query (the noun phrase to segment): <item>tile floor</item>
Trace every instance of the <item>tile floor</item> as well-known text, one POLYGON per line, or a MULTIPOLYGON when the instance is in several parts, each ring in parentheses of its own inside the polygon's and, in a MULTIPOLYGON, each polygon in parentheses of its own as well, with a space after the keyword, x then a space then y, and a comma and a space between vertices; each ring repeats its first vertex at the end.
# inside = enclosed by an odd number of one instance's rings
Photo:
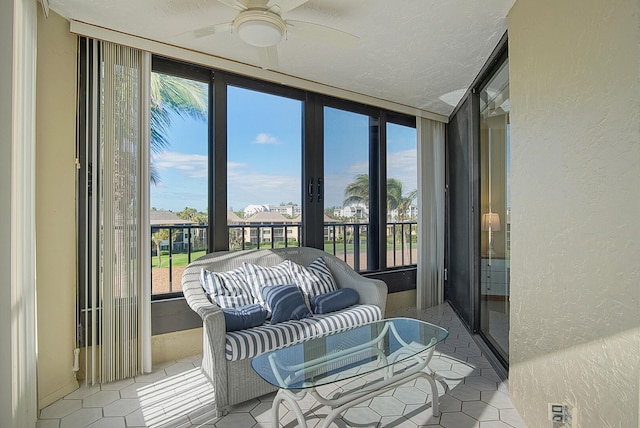
MULTIPOLYGON (((441 416, 433 417, 431 411, 430 387, 424 378, 411 382, 347 410, 331 427, 366 427, 527 428, 510 401, 507 382, 500 379, 447 303, 427 310, 405 309, 386 315, 412 317, 441 325, 449 329, 450 334, 447 340, 438 346, 429 367, 438 373, 441 416)), ((113 383, 81 388, 42 410, 36 428, 44 428, 195 427, 239 428, 270 427, 271 404, 275 394, 271 394, 234 406, 228 415, 215 419, 212 409, 211 386, 200 372, 200 355, 154 367, 153 373, 113 383)), ((308 397, 300 403, 309 427, 321 427, 322 418, 329 410, 308 397)), ((293 427, 298 425, 294 413, 283 404, 280 409, 280 426, 293 427)))

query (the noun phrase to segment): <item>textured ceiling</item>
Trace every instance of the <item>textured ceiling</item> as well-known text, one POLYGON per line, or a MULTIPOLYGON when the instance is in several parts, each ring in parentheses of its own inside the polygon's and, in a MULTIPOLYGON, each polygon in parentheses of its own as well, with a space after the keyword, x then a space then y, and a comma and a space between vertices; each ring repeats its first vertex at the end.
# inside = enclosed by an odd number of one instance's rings
MULTIPOLYGON (((448 116, 472 82, 506 30, 506 16, 515 0, 310 0, 301 6, 282 14, 285 19, 306 21, 331 27, 356 35, 361 38, 355 47, 346 48, 307 38, 291 30, 278 46, 279 63, 274 71, 438 114, 448 116)), ((223 33, 182 41, 181 34, 196 29, 233 20, 238 11, 215 0, 50 0, 50 8, 67 18, 229 59, 250 65, 259 65, 256 49, 242 42, 235 33, 223 33)))

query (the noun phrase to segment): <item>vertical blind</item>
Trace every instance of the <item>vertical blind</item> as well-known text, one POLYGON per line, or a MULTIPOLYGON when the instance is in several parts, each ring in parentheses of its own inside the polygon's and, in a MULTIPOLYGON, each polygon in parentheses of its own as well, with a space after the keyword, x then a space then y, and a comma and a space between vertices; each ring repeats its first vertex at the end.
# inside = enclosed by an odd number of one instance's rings
POLYGON ((148 256, 150 237, 147 212, 149 204, 148 196, 149 104, 150 55, 135 49, 106 42, 94 42, 90 60, 93 77, 88 89, 93 95, 87 105, 92 117, 88 139, 91 167, 86 172, 91 175, 88 190, 93 208, 85 221, 95 242, 87 247, 88 269, 85 285, 84 337, 82 343, 86 344, 85 360, 87 379, 91 383, 108 382, 134 376, 150 369, 150 301, 148 256))
POLYGON ((417 308, 424 309, 440 304, 444 301, 444 240, 445 226, 444 222, 445 190, 445 127, 443 123, 419 117, 417 122, 418 144, 418 181, 422 186, 423 191, 418 194, 418 227, 423 231, 422 235, 430 238, 418 240, 417 291, 417 308))

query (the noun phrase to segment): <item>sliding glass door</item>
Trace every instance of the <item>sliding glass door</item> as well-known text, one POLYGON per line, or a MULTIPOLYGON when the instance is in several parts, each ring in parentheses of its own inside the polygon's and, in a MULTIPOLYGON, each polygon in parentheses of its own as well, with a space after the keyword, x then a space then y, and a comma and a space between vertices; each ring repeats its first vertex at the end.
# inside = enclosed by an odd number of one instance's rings
POLYGON ((509 95, 508 60, 506 60, 480 91, 480 146, 479 150, 480 166, 480 265, 480 328, 482 333, 503 359, 508 362, 509 346, 509 310, 510 246, 509 234, 511 225, 510 220, 510 100, 509 95))

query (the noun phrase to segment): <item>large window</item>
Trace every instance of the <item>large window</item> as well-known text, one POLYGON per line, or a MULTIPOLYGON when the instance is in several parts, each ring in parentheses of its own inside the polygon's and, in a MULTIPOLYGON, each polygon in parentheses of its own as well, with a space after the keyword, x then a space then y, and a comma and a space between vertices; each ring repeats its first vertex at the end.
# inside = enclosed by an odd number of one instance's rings
POLYGON ((155 298, 171 297, 180 292, 180 277, 186 265, 207 252, 306 245, 320 248, 343 259, 357 271, 373 273, 416 264, 417 236, 415 200, 416 184, 416 144, 415 119, 366 106, 161 58, 154 58, 153 71, 151 184, 151 244, 152 287, 155 298))
POLYGON ((302 101, 234 86, 227 86, 227 219, 229 227, 229 246, 230 250, 294 246, 300 245, 300 230, 302 215, 301 190, 302 112, 302 101))
POLYGON ((155 59, 151 80, 151 130, 150 201, 152 289, 152 295, 181 292, 180 283, 182 273, 189 262, 207 253, 209 137, 209 85, 206 74, 199 69, 181 66, 162 60, 155 59))
POLYGON ((387 222, 386 227, 387 267, 394 267, 410 265, 417 263, 417 246, 419 237, 417 226, 417 143, 415 127, 393 123, 387 123, 386 133, 387 149, 386 159, 387 171, 387 222))

